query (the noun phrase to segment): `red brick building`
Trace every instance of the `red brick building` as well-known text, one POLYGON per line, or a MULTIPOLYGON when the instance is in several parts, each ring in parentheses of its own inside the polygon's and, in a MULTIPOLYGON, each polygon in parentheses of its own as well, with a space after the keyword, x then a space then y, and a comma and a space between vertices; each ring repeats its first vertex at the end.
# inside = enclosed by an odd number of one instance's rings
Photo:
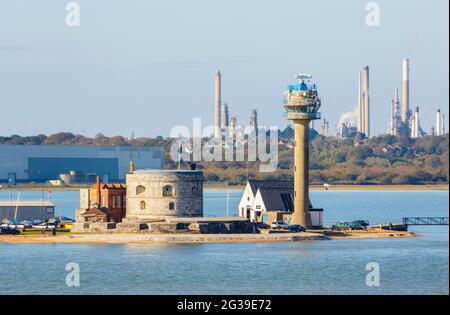
POLYGON ((89 203, 90 207, 80 216, 91 214, 88 210, 95 208, 103 212, 106 216, 108 222, 121 222, 126 214, 126 185, 119 183, 102 184, 99 177, 97 177, 96 183, 90 187, 88 194, 89 194, 89 203))

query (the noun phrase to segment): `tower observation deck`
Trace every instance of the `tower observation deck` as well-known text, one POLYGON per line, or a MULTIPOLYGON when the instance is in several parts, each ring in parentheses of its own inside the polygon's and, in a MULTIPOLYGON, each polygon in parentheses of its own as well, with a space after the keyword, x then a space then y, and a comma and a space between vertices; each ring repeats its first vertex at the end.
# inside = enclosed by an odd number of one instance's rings
POLYGON ((310 204, 309 199, 309 124, 311 120, 321 119, 318 111, 321 105, 321 101, 318 95, 316 85, 309 83, 312 75, 300 74, 295 77, 299 80, 298 84, 290 85, 287 88, 283 105, 286 111, 283 118, 293 121, 295 127, 294 158, 294 210, 291 220, 291 224, 299 224, 307 228, 311 227, 311 220, 309 212, 309 208, 310 204))

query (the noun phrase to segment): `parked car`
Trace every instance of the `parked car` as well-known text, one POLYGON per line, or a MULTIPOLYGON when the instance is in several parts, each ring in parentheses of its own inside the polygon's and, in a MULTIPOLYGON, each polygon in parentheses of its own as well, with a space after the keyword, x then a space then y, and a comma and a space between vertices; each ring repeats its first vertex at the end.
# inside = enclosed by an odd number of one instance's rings
POLYGON ((272 221, 271 228, 274 229, 287 229, 289 228, 289 224, 283 221, 274 221, 273 223, 272 221))
POLYGON ((255 222, 254 225, 256 228, 261 229, 269 229, 270 227, 271 226, 263 222, 255 222))
POLYGON ((334 230, 340 231, 341 230, 366 230, 369 225, 369 223, 368 221, 360 220, 356 220, 358 221, 348 222, 338 222, 334 225, 333 225, 331 229, 334 230))
POLYGON ((21 233, 19 229, 8 227, 4 227, 0 228, 0 234, 3 235, 16 235, 21 233))
POLYGON ((295 232, 305 232, 306 230, 307 229, 302 226, 297 224, 290 224, 288 228, 290 230, 288 231, 295 232))
POLYGON ((356 220, 351 223, 354 225, 359 225, 367 228, 368 226, 369 228, 369 221, 365 220, 356 220))
POLYGON ((360 220, 358 221, 354 221, 350 223, 350 226, 352 230, 367 230, 367 229, 369 225, 367 221, 364 221, 360 220))
POLYGON ((330 228, 332 229, 330 230, 337 231, 343 230, 347 230, 351 229, 350 223, 348 222, 338 222, 330 228))

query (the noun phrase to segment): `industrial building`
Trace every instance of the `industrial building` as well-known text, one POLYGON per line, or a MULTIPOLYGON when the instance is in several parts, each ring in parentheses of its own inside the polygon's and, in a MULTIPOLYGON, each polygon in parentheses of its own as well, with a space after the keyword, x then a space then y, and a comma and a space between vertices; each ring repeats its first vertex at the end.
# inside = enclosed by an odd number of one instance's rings
POLYGON ((410 68, 409 63, 409 59, 405 58, 402 61, 402 92, 401 107, 400 102, 398 89, 395 89, 394 96, 391 102, 390 134, 394 136, 401 136, 415 138, 423 136, 425 134, 420 125, 420 112, 419 107, 416 107, 414 112, 410 109, 409 74, 410 68))
POLYGON ((346 122, 348 123, 342 123, 341 126, 341 131, 340 136, 342 139, 346 139, 355 137, 357 132, 357 127, 351 126, 350 122, 346 122))
POLYGON ((101 146, 50 145, 0 145, 0 182, 6 182, 13 184, 20 182, 43 182, 54 179, 58 179, 60 174, 66 174, 72 171, 78 171, 87 174, 94 174, 101 177, 102 182, 123 182, 128 169, 129 162, 132 161, 136 167, 143 169, 162 169, 164 166, 164 147, 101 146))
MULTIPOLYGON (((221 88, 222 80, 222 76, 220 70, 217 70, 215 78, 215 91, 214 114, 214 130, 213 137, 216 139, 221 139, 225 135, 232 136, 235 134, 237 127, 237 117, 231 116, 229 104, 225 102, 222 103, 222 86, 221 88)), ((255 112, 255 123, 256 121, 256 110, 255 112)))
POLYGON ((41 220, 47 220, 54 217, 55 205, 51 202, 47 200, 0 200, 0 219, 2 220, 9 221, 16 220, 20 222, 24 221, 41 220))

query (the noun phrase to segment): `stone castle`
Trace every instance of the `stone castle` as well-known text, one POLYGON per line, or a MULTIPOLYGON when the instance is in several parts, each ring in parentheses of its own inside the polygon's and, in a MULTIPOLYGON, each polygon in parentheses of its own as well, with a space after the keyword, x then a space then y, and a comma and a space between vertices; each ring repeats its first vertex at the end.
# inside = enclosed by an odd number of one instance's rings
POLYGON ((203 172, 192 170, 139 170, 126 176, 127 188, 126 208, 127 212, 124 222, 147 222, 164 220, 168 217, 199 217, 203 216, 203 172))
POLYGON ((98 180, 92 187, 80 190, 80 207, 76 212, 76 222, 73 229, 74 232, 136 232, 148 228, 151 223, 165 222, 169 218, 203 217, 203 172, 195 170, 140 170, 134 171, 134 165, 130 162, 130 170, 126 177, 126 184, 100 184, 98 180))

